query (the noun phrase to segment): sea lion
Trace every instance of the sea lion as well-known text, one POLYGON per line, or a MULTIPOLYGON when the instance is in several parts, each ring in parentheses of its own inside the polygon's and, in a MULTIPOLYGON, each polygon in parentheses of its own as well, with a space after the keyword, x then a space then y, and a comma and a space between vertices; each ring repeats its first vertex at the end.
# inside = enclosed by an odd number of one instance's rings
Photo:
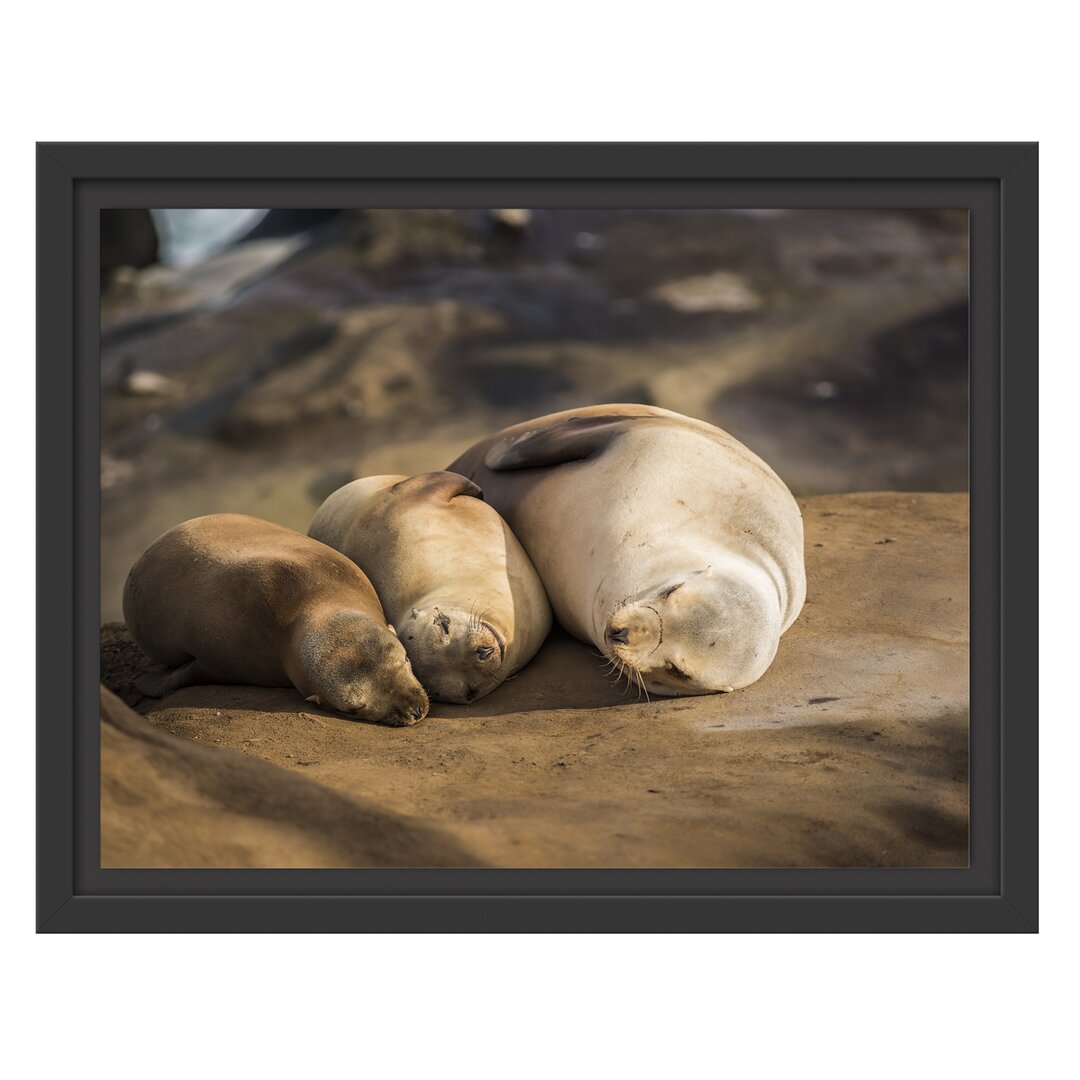
POLYGON ((294 686, 307 700, 345 714, 392 725, 412 725, 428 713, 428 698, 411 670, 406 653, 386 620, 373 586, 355 564, 337 552, 304 535, 269 522, 242 515, 218 514, 189 520, 160 536, 133 565, 124 587, 124 617, 136 642, 151 658, 177 670, 142 682, 139 688, 156 697, 187 685, 209 683, 294 686))
POLYGON ((514 425, 475 444, 448 467, 481 484, 487 502, 502 514, 535 564, 558 620, 569 632, 599 648, 626 676, 649 692, 664 695, 699 694, 743 688, 762 676, 775 656, 780 636, 797 617, 805 597, 802 517, 795 500, 779 477, 760 459, 730 435, 709 424, 652 406, 623 404, 573 409, 514 425))
POLYGON ((462 476, 444 471, 413 476, 382 475, 356 480, 333 493, 317 511, 308 534, 348 556, 369 575, 421 682, 434 699, 464 704, 491 692, 532 658, 549 632, 552 616, 542 583, 521 545, 496 511, 483 502, 480 489, 462 476))

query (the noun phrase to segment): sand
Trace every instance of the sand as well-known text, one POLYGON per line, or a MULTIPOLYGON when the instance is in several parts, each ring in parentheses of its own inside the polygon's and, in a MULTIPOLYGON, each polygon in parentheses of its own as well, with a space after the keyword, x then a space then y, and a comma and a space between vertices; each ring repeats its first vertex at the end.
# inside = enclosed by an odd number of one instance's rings
POLYGON ((107 867, 285 868, 289 867, 471 865, 450 837, 392 813, 339 794, 305 778, 237 752, 212 748, 160 732, 103 687, 101 691, 101 865, 107 867))
POLYGON ((428 718, 414 728, 394 729, 349 720, 306 705, 295 691, 213 686, 185 689, 157 702, 140 696, 131 682, 147 663, 120 624, 103 627, 102 681, 147 718, 108 721, 103 731, 103 842, 107 865, 245 866, 488 865, 508 867, 963 866, 967 864, 968 657, 967 496, 948 494, 860 494, 803 498, 809 590, 805 611, 782 640, 776 661, 759 683, 731 695, 647 700, 604 678, 602 663, 589 648, 556 630, 529 667, 491 695, 469 706, 434 705, 428 718))

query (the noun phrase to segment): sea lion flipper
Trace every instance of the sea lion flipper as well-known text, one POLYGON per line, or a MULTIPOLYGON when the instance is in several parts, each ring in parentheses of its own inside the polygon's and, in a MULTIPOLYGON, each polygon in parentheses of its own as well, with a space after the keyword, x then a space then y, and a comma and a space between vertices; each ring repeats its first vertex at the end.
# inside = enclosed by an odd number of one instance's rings
POLYGON ((172 670, 144 672, 134 680, 135 688, 148 697, 161 698, 177 690, 194 685, 204 685, 215 681, 213 677, 201 667, 197 659, 193 659, 172 670))
POLYGON ((396 483, 390 489, 393 495, 419 497, 432 500, 442 500, 448 502, 454 497, 463 495, 482 500, 483 496, 481 488, 471 480, 455 472, 442 471, 421 474, 396 483))
POLYGON ((497 441, 487 452, 483 462, 492 471, 502 471, 558 465, 586 459, 605 450, 612 441, 634 424, 643 420, 654 420, 653 416, 629 416, 621 414, 575 417, 556 422, 546 427, 497 441))

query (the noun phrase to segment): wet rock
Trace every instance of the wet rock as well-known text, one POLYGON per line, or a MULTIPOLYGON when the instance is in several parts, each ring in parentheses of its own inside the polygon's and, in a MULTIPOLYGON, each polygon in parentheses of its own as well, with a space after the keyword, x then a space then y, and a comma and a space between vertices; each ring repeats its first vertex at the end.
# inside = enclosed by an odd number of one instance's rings
POLYGON ((462 341, 490 335, 504 328, 501 320, 491 312, 445 300, 427 305, 378 305, 347 312, 337 323, 330 342, 268 373, 239 394, 223 421, 223 432, 234 441, 250 441, 294 427, 341 418, 385 421, 415 410, 419 402, 427 413, 438 410, 442 397, 437 376, 438 357, 462 341))
POLYGON ((135 469, 131 462, 116 458, 104 451, 101 456, 100 477, 100 483, 103 490, 112 489, 129 481, 135 476, 135 469))
POLYGON ((532 221, 532 211, 528 209, 497 209, 489 212, 494 225, 498 228, 514 232, 522 232, 528 228, 532 221))
POLYGON ((296 236, 255 241, 232 247, 198 264, 179 268, 157 264, 140 271, 126 269, 113 276, 113 286, 102 296, 102 331, 104 339, 147 326, 224 308, 241 292, 269 274, 304 246, 304 238, 296 236))
POLYGON ((158 372, 143 370, 132 370, 125 375, 122 381, 121 388, 123 392, 131 396, 144 397, 162 397, 166 398, 182 396, 184 388, 182 383, 158 372))
POLYGON ((720 270, 713 273, 667 282, 653 290, 652 297, 682 312, 690 313, 711 311, 736 312, 754 311, 762 306, 763 299, 744 278, 733 272, 720 270))
POLYGON ((786 362, 770 371, 763 362, 748 379, 736 381, 717 393, 705 415, 751 446, 798 491, 877 490, 964 490, 967 486, 966 422, 968 373, 967 356, 967 303, 941 305, 938 295, 930 294, 925 312, 891 308, 886 298, 880 298, 879 315, 895 320, 877 326, 854 317, 830 340, 827 320, 818 319, 816 334, 787 342, 793 349, 786 362))
POLYGON ((451 264, 479 263, 484 253, 483 237, 469 214, 460 211, 432 209, 372 209, 355 212, 349 234, 354 253, 360 267, 383 278, 393 278, 418 269, 451 264))
POLYGON ((243 236, 241 242, 246 242, 273 237, 291 236, 327 225, 338 220, 343 211, 335 209, 276 208, 268 210, 265 216, 243 236))

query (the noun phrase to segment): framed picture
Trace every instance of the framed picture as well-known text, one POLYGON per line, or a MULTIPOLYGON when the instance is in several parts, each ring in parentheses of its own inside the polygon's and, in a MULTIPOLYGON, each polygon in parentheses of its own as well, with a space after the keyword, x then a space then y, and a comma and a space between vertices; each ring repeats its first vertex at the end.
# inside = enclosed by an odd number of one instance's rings
POLYGON ((45 144, 38 147, 38 929, 46 931, 1033 931, 1037 924, 1037 599, 1037 145, 1021 144, 45 144))

